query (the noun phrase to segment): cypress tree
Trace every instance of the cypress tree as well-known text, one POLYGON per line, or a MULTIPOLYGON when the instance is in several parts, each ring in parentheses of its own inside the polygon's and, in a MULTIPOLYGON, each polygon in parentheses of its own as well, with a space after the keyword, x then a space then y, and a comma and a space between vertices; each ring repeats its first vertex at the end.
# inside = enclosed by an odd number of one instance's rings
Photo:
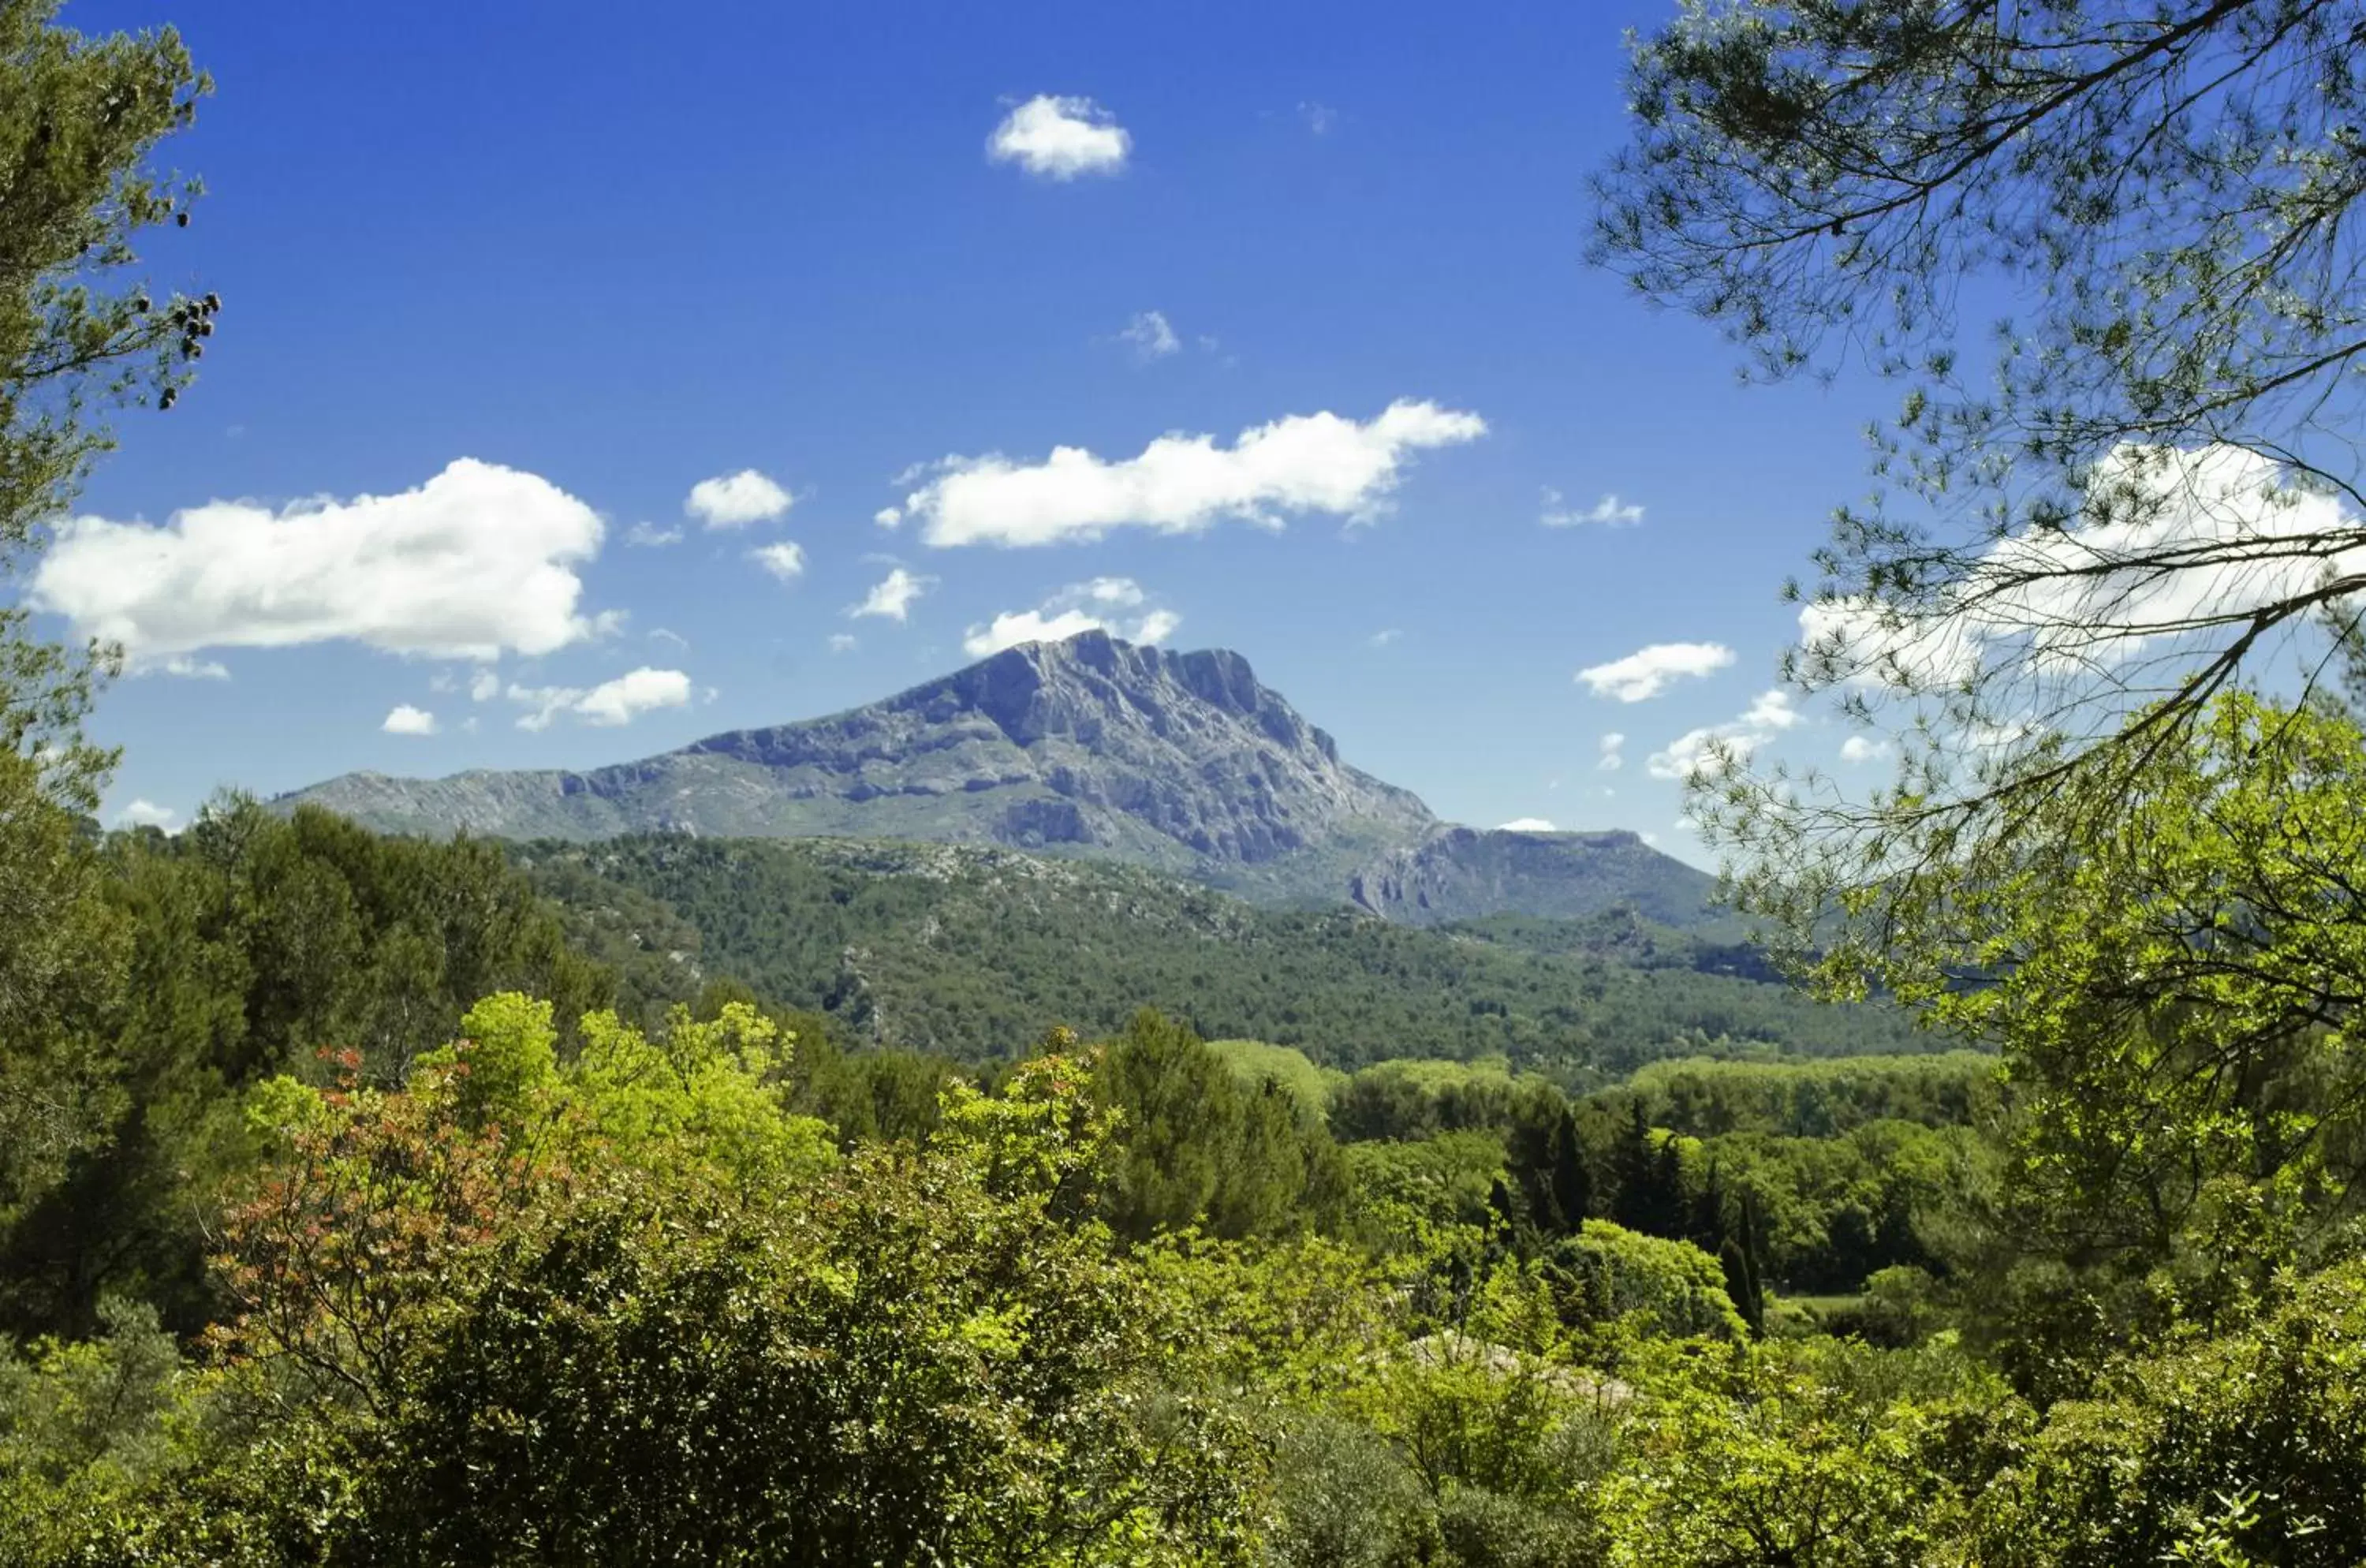
POLYGON ((1572 1113, 1565 1105, 1554 1124, 1548 1144, 1547 1175, 1553 1221, 1562 1235, 1579 1231, 1593 1208, 1592 1179, 1581 1136, 1572 1113))

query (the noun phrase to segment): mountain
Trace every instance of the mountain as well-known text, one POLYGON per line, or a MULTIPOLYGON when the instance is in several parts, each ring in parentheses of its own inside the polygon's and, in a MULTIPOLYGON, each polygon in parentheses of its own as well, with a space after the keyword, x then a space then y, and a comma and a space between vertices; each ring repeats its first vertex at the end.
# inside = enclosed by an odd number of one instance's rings
POLYGON ((648 831, 727 838, 839 837, 1001 846, 1041 853, 1115 860, 1188 876, 1265 905, 1355 903, 1392 920, 1422 925, 1503 911, 1576 917, 1627 904, 1678 926, 1705 919, 1710 879, 1628 835, 1483 832, 1440 822, 1417 796, 1343 762, 1335 741, 1256 679, 1246 659, 1227 650, 1175 653, 1087 632, 1062 642, 1024 644, 878 703, 816 720, 715 735, 675 752, 590 771, 475 771, 431 782, 355 773, 281 797, 274 805, 318 804, 384 832, 589 840, 648 831))

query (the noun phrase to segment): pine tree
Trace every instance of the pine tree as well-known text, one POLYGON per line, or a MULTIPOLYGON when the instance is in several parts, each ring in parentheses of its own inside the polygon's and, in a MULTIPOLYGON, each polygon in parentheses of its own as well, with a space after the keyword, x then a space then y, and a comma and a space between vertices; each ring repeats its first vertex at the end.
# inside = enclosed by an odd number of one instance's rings
POLYGON ((1581 1135, 1571 1110, 1565 1106, 1552 1127, 1547 1152, 1548 1191, 1552 1210, 1551 1220, 1563 1235, 1577 1232, 1593 1210, 1592 1178, 1581 1135))

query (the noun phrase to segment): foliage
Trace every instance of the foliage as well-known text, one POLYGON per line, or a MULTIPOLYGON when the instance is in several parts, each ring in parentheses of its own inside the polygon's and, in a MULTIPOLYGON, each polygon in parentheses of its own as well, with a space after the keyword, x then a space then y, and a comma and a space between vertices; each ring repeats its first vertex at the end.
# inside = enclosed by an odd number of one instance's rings
POLYGON ((2314 1277, 2281 1279, 2272 1310, 2236 1333, 2124 1360, 2105 1372, 2090 1397, 2056 1405, 1983 1522, 1981 1538, 1989 1561, 2011 1564, 2102 1565, 2152 1561, 2264 1562, 2327 1568, 2366 1557, 2366 1269, 2354 1260, 2314 1277), (2215 1535, 2220 1556, 2197 1555, 2215 1535))
MULTIPOLYGON (((96 863, 84 865, 74 908, 49 909, 54 936, 83 950, 61 955, 72 994, 49 998, 48 1026, 0 1054, 0 1086, 31 1074, 53 1081, 71 1068, 81 1081, 82 1152, 53 1143, 47 1187, 12 1216, 0 1202, 0 1320, 31 1330, 86 1328, 101 1294, 129 1292, 152 1300, 175 1328, 194 1332, 217 1306, 204 1280, 197 1220, 218 1184, 250 1157, 241 1100, 251 1087, 280 1072, 326 1078, 338 1071, 318 1054, 361 1051, 360 1073, 376 1085, 393 1085, 421 1054, 449 1041, 469 1006, 497 989, 526 989, 553 1001, 570 1045, 576 1021, 610 1000, 612 979, 567 946, 557 921, 494 849, 465 841, 440 844, 380 838, 318 810, 281 818, 246 801, 215 807, 176 839, 148 831, 110 836, 96 863)), ((45 1145, 0 1142, 0 1173, 45 1145)))
POLYGON ((1118 1234, 1139 1241, 1156 1232, 1200 1225, 1215 1235, 1231 1238, 1338 1223, 1346 1197, 1345 1167, 1327 1133, 1305 1117, 1301 1101, 1276 1077, 1245 1084, 1224 1057, 1187 1031, 1145 1010, 1104 1050, 1096 1078, 1099 1092, 1121 1120, 1108 1218, 1118 1234))
POLYGON ((1782 987, 1719 973, 1642 968, 1576 947, 1556 953, 1392 924, 1350 911, 1272 911, 1127 867, 1002 856, 910 872, 896 856, 865 857, 859 843, 700 840, 672 836, 629 836, 590 846, 536 842, 513 852, 584 940, 662 998, 682 999, 687 968, 735 977, 771 1001, 828 1013, 851 1039, 978 1062, 1064 1024, 1089 1038, 1116 1034, 1143 1006, 1185 1022, 1204 1038, 1248 1038, 1300 1051, 1321 1066, 1348 1069, 1396 1057, 1504 1058, 1572 1071, 1619 1072, 1660 1056, 1767 1045, 1810 1055, 1913 1048, 1911 1030, 1888 1009, 1822 1007, 1782 987))
POLYGON ((1587 1324, 1616 1324, 1639 1314, 1642 1332, 1673 1337, 1740 1338, 1746 1325, 1726 1289, 1725 1275, 1717 1259, 1689 1243, 1638 1234, 1604 1220, 1587 1220, 1577 1233, 1555 1244, 1545 1258, 1564 1316, 1587 1324))

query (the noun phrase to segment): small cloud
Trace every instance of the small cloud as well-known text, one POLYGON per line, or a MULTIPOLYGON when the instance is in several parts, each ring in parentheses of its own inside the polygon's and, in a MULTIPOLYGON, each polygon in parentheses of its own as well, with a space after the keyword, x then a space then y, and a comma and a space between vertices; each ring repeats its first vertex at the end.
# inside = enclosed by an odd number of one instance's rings
POLYGON ((828 650, 833 654, 841 653, 853 650, 857 646, 857 638, 850 634, 839 633, 830 635, 828 640, 828 650))
POLYGON ((416 737, 434 736, 437 731, 437 722, 433 713, 404 703, 395 706, 383 720, 381 729, 388 734, 416 737))
POLYGON ((784 583, 793 581, 802 575, 805 570, 804 555, 800 546, 794 542, 784 541, 764 546, 749 552, 749 556, 767 572, 784 583))
POLYGON ((1040 95, 1015 107, 997 126, 986 143, 990 162, 1017 164, 1027 175, 1065 183, 1084 175, 1112 175, 1123 170, 1131 147, 1131 136, 1109 112, 1088 97, 1040 95))
POLYGON ((687 638, 666 627, 653 627, 647 635, 649 639, 668 642, 686 651, 691 646, 687 638))
POLYGON ((1335 108, 1313 101, 1305 101, 1297 105, 1297 112, 1311 132, 1317 137, 1327 135, 1338 123, 1339 112, 1335 108))
POLYGON ((685 502, 684 511, 709 529, 735 528, 779 518, 790 510, 794 502, 789 492, 761 472, 749 468, 732 475, 702 480, 693 487, 685 502))
POLYGON ((231 677, 226 666, 218 661, 198 660, 185 656, 175 656, 168 659, 159 667, 163 674, 175 678, 228 681, 231 677))
POLYGON ((1622 768, 1624 761, 1622 751, 1627 737, 1620 732, 1608 732, 1602 736, 1598 743, 1599 758, 1597 764, 1597 771, 1614 772, 1622 768))
POLYGON ((1640 504, 1623 503, 1615 493, 1606 494, 1589 510, 1581 512, 1568 507, 1560 491, 1546 486, 1542 491, 1542 505, 1538 521, 1547 527, 1565 527, 1587 525, 1598 525, 1610 527, 1632 526, 1642 522, 1646 512, 1640 504))
POLYGON ((988 625, 969 626, 963 647, 971 658, 982 658, 1023 643, 1061 640, 1098 629, 1121 639, 1150 647, 1162 643, 1181 625, 1178 614, 1155 608, 1138 614, 1149 595, 1132 579, 1106 577, 1065 587, 1034 609, 1000 614, 988 625))
POLYGON ((1368 645, 1376 649, 1389 647, 1401 639, 1403 635, 1402 628, 1391 627, 1376 632, 1367 638, 1368 645))
POLYGON ((1141 312, 1132 317, 1126 327, 1117 334, 1119 340, 1131 345, 1137 359, 1146 362, 1168 356, 1180 351, 1180 341, 1163 311, 1154 310, 1141 312))
POLYGON ((1686 642, 1650 645, 1624 658, 1579 671, 1574 679, 1589 687, 1594 695, 1630 704, 1653 698, 1679 679, 1704 677, 1734 662, 1734 650, 1721 644, 1686 642))
POLYGON ((895 568, 857 604, 847 610, 849 616, 886 618, 901 623, 907 620, 910 605, 933 583, 934 579, 917 575, 899 566, 895 568))
POLYGON ((1759 746, 1804 721, 1787 691, 1779 688, 1762 693, 1739 718, 1727 725, 1692 729, 1647 759, 1647 772, 1654 778, 1683 782, 1698 776, 1713 778, 1747 762, 1759 746))
POLYGON ((647 521, 635 524, 625 534, 625 542, 628 547, 661 547, 678 543, 685 536, 683 530, 678 528, 661 528, 647 521))
POLYGON ((1559 831, 1550 820, 1538 818, 1520 818, 1499 825, 1498 831, 1530 833, 1549 833, 1559 831))
POLYGON ((1639 834, 1640 840, 1648 847, 1657 848, 1661 840, 1656 833, 1646 831, 1639 834))
POLYGON ((141 798, 135 798, 118 812, 114 820, 118 827, 153 827, 169 830, 178 815, 175 809, 157 805, 141 798))
POLYGON ((472 680, 469 688, 469 695, 472 701, 479 703, 490 701, 501 693, 501 677, 492 670, 480 671, 472 680))
POLYGON ((900 508, 894 506, 880 508, 874 514, 873 521, 876 525, 884 529, 892 531, 899 526, 903 519, 903 513, 900 508))
POLYGON ((591 724, 610 727, 625 725, 641 714, 659 708, 688 705, 693 685, 684 671, 643 667, 590 689, 557 687, 528 688, 513 684, 507 689, 509 698, 531 710, 518 720, 518 728, 533 731, 546 729, 562 713, 591 724))
POLYGON ((1880 760, 1889 755, 1892 749, 1888 740, 1860 735, 1852 735, 1843 741, 1840 750, 1841 761, 1851 765, 1860 765, 1880 760))

